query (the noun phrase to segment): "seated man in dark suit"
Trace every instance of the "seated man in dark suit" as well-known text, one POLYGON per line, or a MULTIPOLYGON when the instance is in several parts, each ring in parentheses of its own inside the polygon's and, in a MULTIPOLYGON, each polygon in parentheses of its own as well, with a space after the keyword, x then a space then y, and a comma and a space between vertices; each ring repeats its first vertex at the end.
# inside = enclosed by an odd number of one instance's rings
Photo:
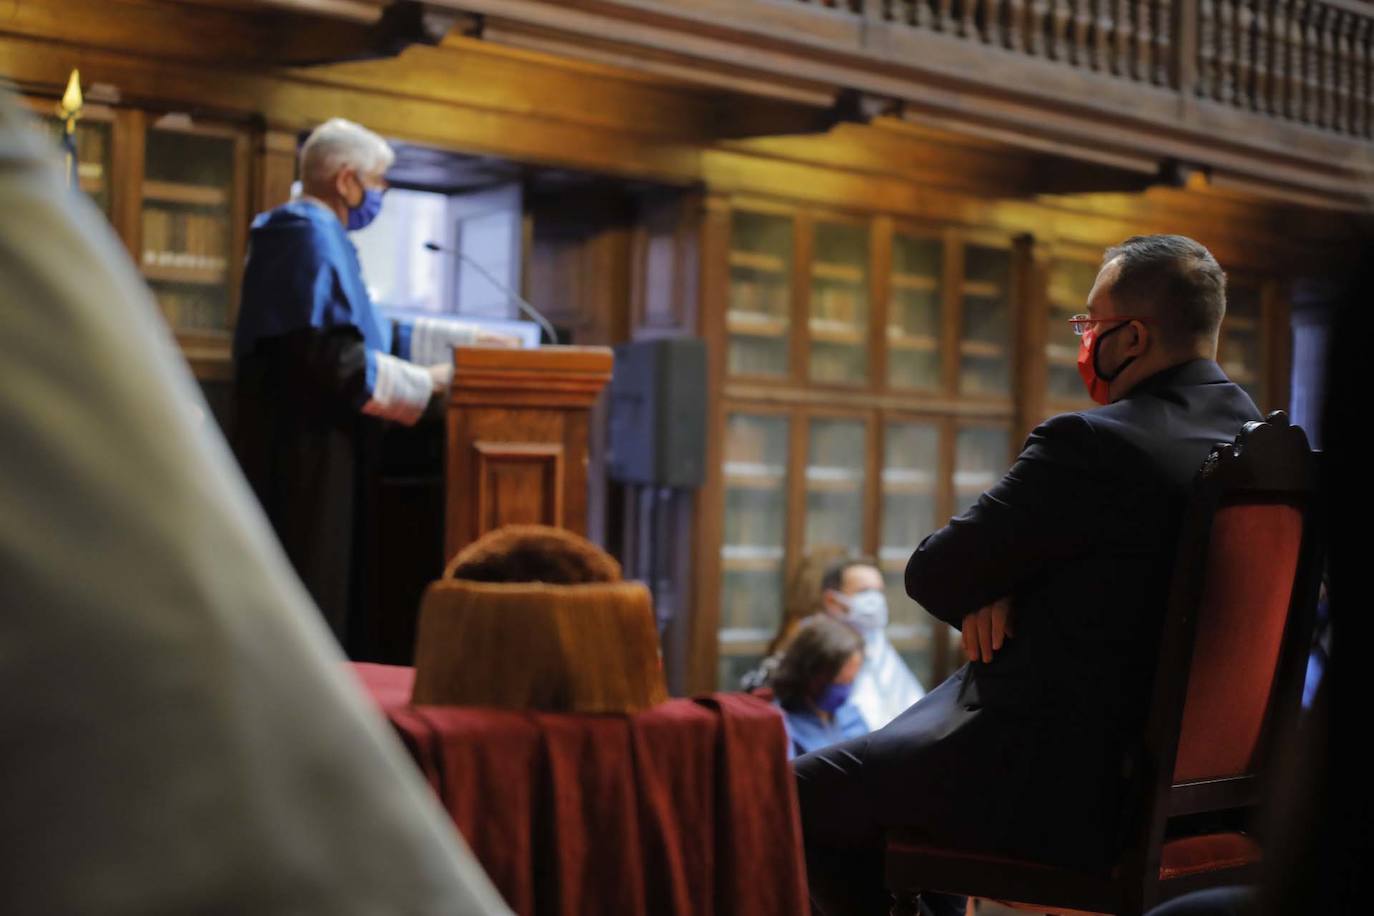
POLYGON ((1135 767, 1177 537, 1191 482, 1213 443, 1232 441, 1245 422, 1259 418, 1254 402, 1214 362, 1225 303, 1225 275, 1205 247, 1180 236, 1135 237, 1109 250, 1077 329, 1082 335, 1079 369, 1099 408, 1053 417, 1033 431, 1012 469, 970 509, 920 544, 906 569, 906 591, 930 613, 961 630, 970 663, 882 730, 800 758, 795 763, 812 891, 818 914, 886 913, 881 868, 884 829, 899 826, 922 830, 934 845, 1085 867, 1102 866, 1117 852, 1118 816, 1135 767))

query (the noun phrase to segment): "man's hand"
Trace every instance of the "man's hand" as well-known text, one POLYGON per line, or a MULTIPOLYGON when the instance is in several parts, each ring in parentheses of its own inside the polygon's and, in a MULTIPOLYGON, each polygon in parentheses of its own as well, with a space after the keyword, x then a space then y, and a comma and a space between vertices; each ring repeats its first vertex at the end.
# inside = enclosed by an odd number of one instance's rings
POLYGON ((962 627, 962 642, 964 652, 969 661, 991 662, 995 652, 1001 649, 1006 639, 1014 635, 1011 623, 1011 607, 1009 598, 1003 598, 975 612, 965 616, 962 627))
POLYGON ((521 346, 521 340, 518 336, 501 333, 483 329, 478 329, 474 341, 474 345, 481 346, 511 348, 517 348, 521 346))
POLYGON ((440 363, 426 367, 431 379, 433 392, 442 394, 447 392, 452 382, 454 367, 449 363, 440 363))

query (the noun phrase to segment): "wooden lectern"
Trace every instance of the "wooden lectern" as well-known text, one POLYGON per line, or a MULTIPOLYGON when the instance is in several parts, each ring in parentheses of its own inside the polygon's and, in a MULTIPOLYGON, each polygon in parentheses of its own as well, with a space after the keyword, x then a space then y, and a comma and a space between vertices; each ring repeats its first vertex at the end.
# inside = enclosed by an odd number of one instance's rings
POLYGON ((548 347, 537 349, 457 348, 454 352, 455 369, 448 410, 445 482, 445 562, 482 534, 507 524, 547 524, 586 534, 588 449, 590 409, 611 376, 613 353, 608 347, 548 347))

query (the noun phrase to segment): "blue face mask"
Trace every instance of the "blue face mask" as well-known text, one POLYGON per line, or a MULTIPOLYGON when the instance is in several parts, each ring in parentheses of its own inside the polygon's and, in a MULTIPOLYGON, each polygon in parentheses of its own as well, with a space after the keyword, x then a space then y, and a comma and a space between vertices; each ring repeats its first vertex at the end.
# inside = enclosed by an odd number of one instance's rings
POLYGON ((360 230, 370 224, 380 212, 382 206, 383 194, 382 190, 373 188, 365 188, 363 196, 359 204, 348 209, 347 230, 352 231, 360 230))
POLYGON ((833 714, 850 699, 853 687, 852 682, 843 684, 833 683, 828 686, 815 701, 816 707, 827 713, 833 714))

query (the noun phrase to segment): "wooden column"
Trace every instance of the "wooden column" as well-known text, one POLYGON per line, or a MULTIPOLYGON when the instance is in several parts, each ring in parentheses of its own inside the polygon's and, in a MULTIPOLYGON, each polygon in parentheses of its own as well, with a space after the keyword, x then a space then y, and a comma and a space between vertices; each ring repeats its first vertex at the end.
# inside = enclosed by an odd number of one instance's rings
POLYGON ((509 523, 537 523, 562 527, 583 535, 586 531, 590 409, 610 378, 613 356, 605 347, 547 347, 533 350, 459 348, 454 351, 455 371, 448 410, 445 488, 445 559, 483 534, 509 523))

